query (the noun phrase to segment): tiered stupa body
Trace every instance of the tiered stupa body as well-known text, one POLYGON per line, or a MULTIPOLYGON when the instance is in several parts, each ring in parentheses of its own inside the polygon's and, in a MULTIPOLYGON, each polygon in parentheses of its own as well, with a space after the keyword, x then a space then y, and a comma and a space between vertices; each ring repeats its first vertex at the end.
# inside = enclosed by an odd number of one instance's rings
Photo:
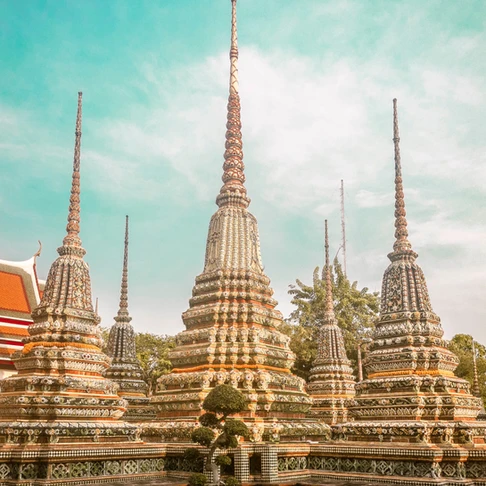
POLYGON ((140 431, 136 426, 120 420, 126 410, 127 401, 117 395, 118 385, 103 376, 111 361, 102 351, 102 339, 99 326, 100 318, 93 309, 89 268, 83 257, 86 252, 81 246, 80 233, 80 153, 81 131, 81 93, 79 93, 72 184, 66 237, 58 250, 59 256, 51 266, 41 301, 32 314, 33 323, 29 326, 24 348, 12 355, 18 374, 0 381, 0 479, 2 484, 68 484, 62 481, 77 481, 77 485, 91 477, 92 484, 117 480, 129 473, 136 477, 161 476, 163 467, 161 446, 144 445, 139 438, 140 431))
POLYGON ((439 318, 432 309, 423 272, 416 262, 417 255, 412 249, 408 236, 401 168, 396 100, 394 100, 395 187, 396 191, 395 212, 396 239, 393 252, 388 255, 391 263, 384 273, 382 289, 380 314, 369 350, 364 362, 367 372, 367 378, 356 386, 356 406, 351 410, 356 420, 363 421, 472 421, 477 416, 480 406, 479 400, 470 393, 468 381, 455 377, 454 372, 459 359, 447 348, 439 318))
POLYGON ((275 307, 277 303, 272 297, 269 278, 265 275, 261 259, 257 219, 247 210, 250 202, 245 187, 237 64, 236 0, 232 0, 232 38, 230 56, 231 65, 223 180, 224 184, 216 200, 219 209, 211 218, 207 241, 204 271, 197 277, 189 309, 182 315, 186 329, 177 336, 177 346, 169 355, 174 368, 173 372, 159 379, 157 394, 153 399, 158 411, 158 418, 164 420, 174 419, 189 420, 188 424, 194 425, 194 419, 200 415, 202 401, 211 388, 219 384, 228 383, 242 390, 249 399, 250 409, 242 415, 253 424, 254 439, 258 440, 266 433, 289 435, 324 435, 328 429, 324 424, 312 424, 304 419, 312 401, 305 391, 305 381, 289 372, 295 357, 289 347, 289 338, 278 330, 282 322, 282 315, 275 307))
POLYGON ((104 376, 119 384, 118 395, 128 401, 128 408, 123 418, 128 421, 143 421, 153 419, 156 411, 150 405, 147 395, 148 387, 143 378, 143 372, 136 354, 136 348, 135 335, 128 309, 128 216, 126 216, 125 240, 120 302, 119 309, 108 338, 107 353, 112 359, 110 368, 105 372, 104 376))
POLYGON ((352 401, 355 394, 355 383, 350 362, 347 356, 341 330, 338 325, 334 312, 329 255, 328 228, 326 219, 325 226, 325 242, 326 264, 325 274, 326 282, 326 307, 319 333, 317 352, 317 356, 310 371, 309 383, 307 385, 307 391, 313 399, 313 404, 309 414, 312 418, 321 420, 329 424, 344 422, 348 420, 348 408, 352 401))

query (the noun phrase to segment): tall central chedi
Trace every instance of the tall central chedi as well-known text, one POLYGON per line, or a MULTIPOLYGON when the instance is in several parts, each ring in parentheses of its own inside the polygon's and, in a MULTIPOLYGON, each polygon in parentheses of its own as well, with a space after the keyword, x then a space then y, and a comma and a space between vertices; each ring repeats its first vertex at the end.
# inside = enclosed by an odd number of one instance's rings
POLYGON ((247 210, 250 203, 245 186, 240 113, 240 99, 238 91, 238 56, 236 18, 236 0, 232 0, 232 21, 230 63, 230 80, 223 173, 223 185, 216 199, 219 208, 210 220, 203 274, 197 276, 189 309, 182 315, 186 330, 177 335, 177 346, 169 355, 175 369, 159 380, 157 395, 152 401, 157 407, 159 419, 179 419, 193 426, 195 417, 200 415, 202 402, 212 387, 223 383, 230 384, 244 392, 250 403, 248 412, 243 415, 248 422, 253 422, 254 438, 278 430, 282 436, 313 434, 312 427, 320 433, 328 428, 323 424, 313 426, 304 418, 312 401, 306 393, 304 381, 290 372, 295 356, 289 348, 289 338, 278 330, 282 322, 282 315, 275 307, 277 303, 272 297, 269 278, 265 275, 261 259, 257 219, 247 210), (307 432, 298 432, 307 428, 304 424, 309 424, 307 432))

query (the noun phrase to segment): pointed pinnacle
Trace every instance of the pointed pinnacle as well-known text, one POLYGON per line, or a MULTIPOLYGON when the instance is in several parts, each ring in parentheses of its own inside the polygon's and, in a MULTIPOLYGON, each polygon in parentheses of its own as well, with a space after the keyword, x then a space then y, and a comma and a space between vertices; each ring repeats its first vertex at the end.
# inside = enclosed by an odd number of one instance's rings
POLYGON ((472 391, 474 396, 479 397, 481 397, 481 394, 479 385, 479 381, 477 365, 477 361, 476 350, 474 340, 472 342, 473 365, 474 376, 473 381, 473 389, 472 391))
POLYGON ((216 201, 219 207, 230 205, 247 208, 250 202, 244 185, 245 179, 244 170, 241 127, 241 112, 238 79, 238 62, 237 27, 236 0, 232 0, 232 19, 231 36, 230 59, 230 76, 229 95, 227 109, 226 137, 222 180, 224 184, 221 189, 216 201))
POLYGON ((79 236, 80 228, 80 161, 81 139, 82 115, 82 92, 78 92, 78 102, 76 122, 74 156, 73 164, 72 183, 68 219, 68 223, 66 228, 67 234, 63 241, 63 246, 68 246, 81 247, 81 241, 79 236))
POLYGON ((404 195, 402 174, 401 165, 400 148, 399 144, 400 140, 398 123, 397 100, 396 97, 393 101, 393 135, 394 149, 395 171, 395 236, 396 240, 393 246, 394 251, 388 256, 393 260, 394 258, 407 253, 411 256, 417 256, 412 250, 412 246, 408 239, 408 234, 404 195))
MULTIPOLYGON (((125 233, 124 250, 124 254, 122 276, 119 311, 118 312, 117 317, 130 320, 128 310, 128 254, 129 232, 129 218, 127 214, 126 218, 125 233)), ((116 317, 115 320, 119 320, 116 317)))
POLYGON ((328 222, 326 218, 325 223, 325 261, 326 295, 325 317, 324 322, 327 323, 334 323, 335 318, 334 311, 333 303, 332 284, 330 268, 329 248, 328 229, 328 222))

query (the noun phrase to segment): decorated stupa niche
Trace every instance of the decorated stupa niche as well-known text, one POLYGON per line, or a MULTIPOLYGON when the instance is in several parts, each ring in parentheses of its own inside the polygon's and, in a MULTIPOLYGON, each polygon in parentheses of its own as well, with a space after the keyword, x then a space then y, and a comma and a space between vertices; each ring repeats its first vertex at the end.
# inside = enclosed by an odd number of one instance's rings
POLYGON ((107 355, 112 358, 111 365, 104 375, 119 385, 118 395, 128 401, 128 408, 123 418, 128 421, 139 421, 148 420, 155 417, 155 410, 150 405, 147 395, 148 386, 143 379, 143 372, 137 357, 135 335, 128 309, 128 254, 129 232, 129 219, 126 215, 124 254, 119 309, 117 315, 114 319, 115 323, 110 330, 107 346, 107 355))
POLYGON ((67 230, 62 246, 58 250, 59 256, 51 266, 40 303, 32 312, 33 323, 28 328, 29 335, 22 350, 15 353, 12 358, 19 373, 0 382, 0 435, 3 441, 9 443, 55 443, 98 440, 123 441, 135 438, 136 429, 118 420, 126 411, 126 401, 117 395, 118 385, 101 374, 109 367, 110 359, 101 351, 102 341, 99 325, 100 317, 93 311, 89 268, 83 258, 86 252, 81 246, 80 231, 80 164, 82 96, 79 92, 76 125, 74 158, 67 230))
POLYGON ((351 410, 356 420, 463 421, 474 420, 480 408, 480 400, 471 394, 468 382, 455 376, 454 372, 459 360, 446 346, 439 317, 433 312, 423 272, 416 262, 417 255, 412 248, 408 235, 400 157, 397 103, 393 100, 394 112, 393 116, 395 157, 395 242, 392 251, 388 256, 391 261, 383 276, 380 315, 364 363, 368 378, 356 385, 356 406, 351 410))
POLYGON ((326 304, 321 326, 318 333, 317 354, 310 372, 309 382, 306 387, 313 400, 313 404, 309 414, 312 418, 318 419, 330 424, 348 421, 348 408, 355 396, 355 382, 350 361, 347 357, 342 333, 337 323, 334 311, 329 253, 328 224, 325 220, 325 254, 326 304))
POLYGON ((250 203, 245 186, 240 113, 240 99, 238 91, 238 54, 236 20, 236 0, 232 0, 232 19, 230 61, 230 79, 222 185, 216 201, 219 208, 210 220, 203 274, 197 276, 188 310, 182 316, 186 329, 176 336, 177 347, 169 355, 174 368, 170 374, 160 377, 156 397, 151 398, 157 409, 157 416, 161 421, 179 419, 182 428, 184 420, 192 427, 201 412, 201 402, 213 386, 226 383, 242 390, 249 399, 249 411, 242 416, 250 423, 254 441, 269 435, 282 436, 324 435, 329 429, 327 425, 314 423, 305 418, 312 401, 305 391, 305 381, 289 372, 295 357, 289 347, 289 338, 278 330, 282 322, 282 314, 277 310, 269 278, 265 275, 261 258, 257 219, 247 210, 250 203))

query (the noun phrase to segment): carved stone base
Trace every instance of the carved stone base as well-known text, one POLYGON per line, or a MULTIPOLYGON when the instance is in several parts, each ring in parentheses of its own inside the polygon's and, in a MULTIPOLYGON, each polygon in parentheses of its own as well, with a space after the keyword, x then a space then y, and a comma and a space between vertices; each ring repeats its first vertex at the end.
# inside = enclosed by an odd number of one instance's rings
POLYGON ((57 486, 81 484, 98 484, 124 481, 129 477, 132 483, 140 480, 158 479, 164 476, 165 446, 139 443, 135 446, 105 443, 87 445, 83 447, 67 447, 59 444, 46 447, 45 445, 32 445, 24 446, 4 444, 0 451, 0 484, 7 486, 33 485, 46 486, 57 486))
MULTIPOLYGON (((251 419, 243 418, 250 431, 251 437, 250 442, 258 443, 263 441, 273 443, 277 443, 283 441, 329 440, 331 436, 331 430, 330 426, 322 422, 318 422, 314 420, 298 420, 294 422, 287 420, 275 420, 251 419)), ((163 421, 141 424, 141 434, 143 439, 149 442, 179 442, 190 441, 191 433, 199 424, 197 420, 174 420, 172 421, 163 421)))

